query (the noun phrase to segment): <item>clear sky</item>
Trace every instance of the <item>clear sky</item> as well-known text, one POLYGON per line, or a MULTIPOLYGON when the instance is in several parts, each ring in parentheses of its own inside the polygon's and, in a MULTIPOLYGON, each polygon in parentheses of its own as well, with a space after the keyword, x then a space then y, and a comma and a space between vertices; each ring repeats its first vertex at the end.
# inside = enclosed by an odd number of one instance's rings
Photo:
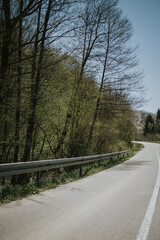
POLYGON ((119 0, 119 5, 120 7, 131 22, 133 27, 133 33, 132 42, 134 46, 138 44, 137 56, 139 60, 140 64, 140 68, 144 75, 144 85, 147 90, 146 94, 146 98, 151 100, 140 109, 149 112, 156 113, 160 105, 160 0, 119 0))

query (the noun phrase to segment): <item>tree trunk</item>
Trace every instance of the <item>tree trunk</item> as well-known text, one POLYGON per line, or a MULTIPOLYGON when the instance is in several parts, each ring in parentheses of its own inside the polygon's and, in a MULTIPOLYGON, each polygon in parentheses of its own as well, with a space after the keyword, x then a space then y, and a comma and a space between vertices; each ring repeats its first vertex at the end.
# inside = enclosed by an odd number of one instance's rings
POLYGON ((33 134, 35 123, 35 119, 36 111, 38 96, 40 80, 42 63, 43 60, 44 46, 48 22, 51 8, 51 0, 49 0, 48 5, 47 11, 45 17, 43 32, 42 37, 40 48, 40 51, 38 63, 36 77, 34 86, 33 93, 31 97, 31 113, 29 117, 27 131, 26 138, 26 142, 23 157, 23 161, 29 161, 30 159, 30 154, 33 138, 33 134))
MULTIPOLYGON (((101 93, 104 85, 104 81, 106 70, 108 56, 109 52, 110 38, 110 22, 108 25, 107 43, 107 46, 105 56, 104 62, 102 75, 101 79, 101 83, 100 85, 99 92, 100 96, 101 96, 101 93)), ((100 99, 101 97, 98 97, 97 99, 95 111, 94 113, 92 122, 90 130, 88 139, 87 146, 88 147, 90 146, 93 134, 94 127, 96 122, 97 117, 100 104, 100 99)))
POLYGON ((1 116, 4 114, 6 116, 3 118, 1 117, 0 120, 0 126, 2 134, 0 137, 1 139, 2 144, 1 161, 4 162, 5 160, 6 143, 7 135, 7 114, 8 110, 7 101, 6 92, 7 91, 3 92, 3 88, 4 84, 7 80, 6 76, 7 74, 8 66, 9 52, 11 41, 11 36, 12 32, 10 14, 10 0, 3 0, 3 4, 4 18, 4 32, 2 44, 1 55, 1 60, 0 79, 0 116, 1 116), (3 114, 3 106, 5 110, 3 114), (4 118, 5 119, 4 122, 3 121, 4 118))
MULTIPOLYGON (((21 94, 21 81, 22 67, 21 63, 22 53, 22 18, 20 18, 19 21, 19 26, 18 43, 18 69, 17 86, 17 94, 16 111, 16 118, 15 135, 15 143, 14 158, 14 162, 17 162, 18 160, 19 147, 19 143, 20 119, 20 112, 21 94)), ((23 0, 21 0, 20 3, 20 15, 22 14, 23 4, 23 0)))
MULTIPOLYGON (((15 141, 14 154, 14 158, 13 162, 18 162, 19 149, 19 145, 20 129, 20 116, 21 110, 20 112, 21 94, 21 81, 22 67, 21 63, 22 57, 22 18, 23 17, 19 18, 19 25, 18 42, 18 68, 17 85, 17 99, 16 106, 16 117, 15 134, 15 141)), ((17 177, 12 175, 11 184, 15 184, 16 182, 17 177)), ((20 15, 22 15, 23 5, 23 0, 21 0, 20 3, 20 15)))

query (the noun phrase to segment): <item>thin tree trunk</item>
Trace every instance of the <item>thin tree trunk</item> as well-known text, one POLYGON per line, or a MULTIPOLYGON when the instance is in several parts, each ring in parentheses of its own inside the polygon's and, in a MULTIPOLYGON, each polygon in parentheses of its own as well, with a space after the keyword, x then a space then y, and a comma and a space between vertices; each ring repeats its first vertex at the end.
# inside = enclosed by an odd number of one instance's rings
MULTIPOLYGON (((38 62, 36 71, 36 77, 34 71, 32 74, 32 78, 33 77, 35 76, 35 82, 33 85, 33 79, 31 80, 32 82, 31 91, 30 110, 30 114, 28 119, 28 123, 26 136, 26 140, 22 161, 27 162, 25 161, 30 161, 31 156, 31 150, 33 142, 33 134, 35 126, 35 122, 36 110, 38 98, 39 86, 41 78, 41 71, 43 58, 44 50, 44 46, 47 29, 47 24, 48 24, 51 7, 52 0, 49 0, 44 22, 43 32, 42 35, 40 47, 39 54, 38 62)), ((29 181, 29 177, 27 174, 23 174, 19 176, 18 181, 20 183, 24 183, 29 181)), ((40 24, 41 8, 41 4, 39 7, 39 17, 38 21, 40 24)), ((38 35, 36 39, 35 48, 39 49, 38 48, 38 35)), ((35 64, 37 55, 34 55, 35 59, 33 61, 33 64, 35 64)), ((37 31, 39 32, 38 26, 37 26, 37 31)))
MULTIPOLYGON (((17 85, 17 94, 16 111, 16 117, 15 134, 15 143, 14 154, 14 158, 13 162, 18 162, 19 148, 20 129, 20 116, 21 110, 20 112, 21 94, 21 81, 22 67, 21 63, 22 57, 22 18, 23 17, 19 18, 19 26, 18 43, 18 68, 17 85)), ((20 14, 22 17, 23 4, 23 0, 21 0, 20 3, 20 14)), ((16 182, 16 176, 12 176, 11 183, 11 184, 15 184, 16 182)))
POLYGON ((35 123, 35 118, 37 103, 39 88, 41 71, 42 63, 43 59, 44 47, 45 38, 47 29, 47 26, 49 18, 51 7, 51 0, 49 0, 48 5, 47 11, 45 16, 44 27, 42 37, 42 41, 41 41, 39 58, 38 62, 37 71, 35 82, 34 89, 33 93, 31 97, 31 114, 29 117, 27 131, 26 138, 26 142, 23 157, 23 161, 29 161, 30 159, 30 155, 33 138, 33 134, 35 123))
MULTIPOLYGON (((21 82, 22 66, 21 67, 22 50, 21 45, 22 47, 22 18, 20 18, 19 21, 19 27, 18 44, 18 69, 17 86, 17 95, 16 112, 16 118, 15 135, 15 143, 14 158, 14 162, 17 162, 18 160, 19 146, 20 124, 20 112, 21 94, 21 82)), ((23 0, 21 0, 20 3, 20 15, 22 14, 23 4, 23 0)))
POLYGON ((8 132, 7 130, 8 126, 8 123, 6 119, 7 119, 8 110, 8 106, 6 104, 5 109, 5 115, 4 119, 5 117, 4 127, 2 133, 3 131, 2 138, 2 148, 1 157, 1 161, 2 163, 6 163, 6 149, 7 143, 6 145, 8 132))
POLYGON ((95 111, 94 113, 92 122, 90 130, 88 139, 87 146, 88 147, 90 146, 93 134, 93 132, 95 125, 97 117, 100 104, 101 97, 101 93, 103 88, 105 75, 106 71, 107 61, 109 52, 110 38, 110 26, 108 23, 108 27, 107 42, 107 46, 105 56, 102 75, 101 79, 101 83, 100 85, 99 92, 100 96, 97 99, 95 111))
POLYGON ((1 59, 0 78, 0 115, 4 114, 3 113, 3 107, 5 107, 4 113, 5 117, 3 118, 1 116, 0 121, 0 126, 2 134, 1 136, 2 148, 1 157, 1 161, 4 162, 5 160, 6 143, 7 135, 7 117, 8 109, 6 96, 4 99, 4 97, 6 94, 6 92, 3 92, 3 86, 6 80, 8 79, 6 78, 8 67, 9 55, 9 51, 10 47, 12 30, 11 26, 10 11, 10 0, 3 0, 4 21, 4 34, 2 46, 1 55, 1 59), (4 118, 5 119, 4 122, 3 121, 4 118))
POLYGON ((3 6, 5 27, 5 31, 3 39, 2 50, 1 54, 2 56, 1 64, 0 77, 0 93, 1 93, 0 98, 0 103, 3 99, 3 97, 1 91, 4 83, 5 81, 5 76, 8 68, 9 50, 11 42, 11 37, 12 31, 10 15, 10 0, 3 0, 3 6))
MULTIPOLYGON (((77 85, 75 91, 71 97, 68 108, 66 118, 64 127, 60 138, 57 146, 55 149, 55 155, 57 155, 60 151, 62 146, 63 146, 70 124, 72 125, 72 128, 74 128, 76 117, 75 119, 73 115, 75 112, 75 116, 77 115, 76 112, 78 111, 76 111, 79 105, 78 101, 76 100, 79 100, 79 95, 80 87, 83 77, 84 70, 87 62, 90 56, 90 54, 93 48, 98 36, 96 31, 96 35, 91 43, 91 41, 90 40, 86 49, 86 37, 87 31, 85 31, 84 41, 82 59, 81 68, 79 76, 77 81, 77 85)), ((93 34, 91 31, 90 35, 91 33, 90 39, 92 38, 92 34, 93 34)), ((98 30, 98 25, 97 28, 98 30)), ((72 133, 71 134, 72 136, 72 133)))

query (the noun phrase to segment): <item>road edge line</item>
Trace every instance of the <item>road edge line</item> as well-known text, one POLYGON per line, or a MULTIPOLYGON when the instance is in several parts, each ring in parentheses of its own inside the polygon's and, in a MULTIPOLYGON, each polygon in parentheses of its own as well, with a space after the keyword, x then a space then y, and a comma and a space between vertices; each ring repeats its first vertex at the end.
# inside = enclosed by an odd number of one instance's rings
POLYGON ((153 216, 157 200, 160 187, 160 157, 158 151, 158 147, 156 150, 158 161, 159 166, 158 169, 158 173, 156 182, 152 196, 149 204, 144 218, 138 234, 136 240, 147 240, 147 238, 151 224, 151 223, 153 216))

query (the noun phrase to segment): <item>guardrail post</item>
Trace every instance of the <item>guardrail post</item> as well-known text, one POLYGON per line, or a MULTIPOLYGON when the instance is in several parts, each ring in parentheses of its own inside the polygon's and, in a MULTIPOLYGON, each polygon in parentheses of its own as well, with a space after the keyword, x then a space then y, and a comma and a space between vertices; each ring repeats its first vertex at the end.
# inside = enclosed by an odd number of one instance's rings
POLYGON ((2 186, 6 185, 5 184, 5 177, 3 177, 2 180, 2 186))
POLYGON ((79 171, 80 169, 79 176, 82 177, 82 166, 80 166, 80 167, 79 171))
POLYGON ((40 172, 37 172, 36 175, 36 184, 38 188, 40 185, 40 172))

